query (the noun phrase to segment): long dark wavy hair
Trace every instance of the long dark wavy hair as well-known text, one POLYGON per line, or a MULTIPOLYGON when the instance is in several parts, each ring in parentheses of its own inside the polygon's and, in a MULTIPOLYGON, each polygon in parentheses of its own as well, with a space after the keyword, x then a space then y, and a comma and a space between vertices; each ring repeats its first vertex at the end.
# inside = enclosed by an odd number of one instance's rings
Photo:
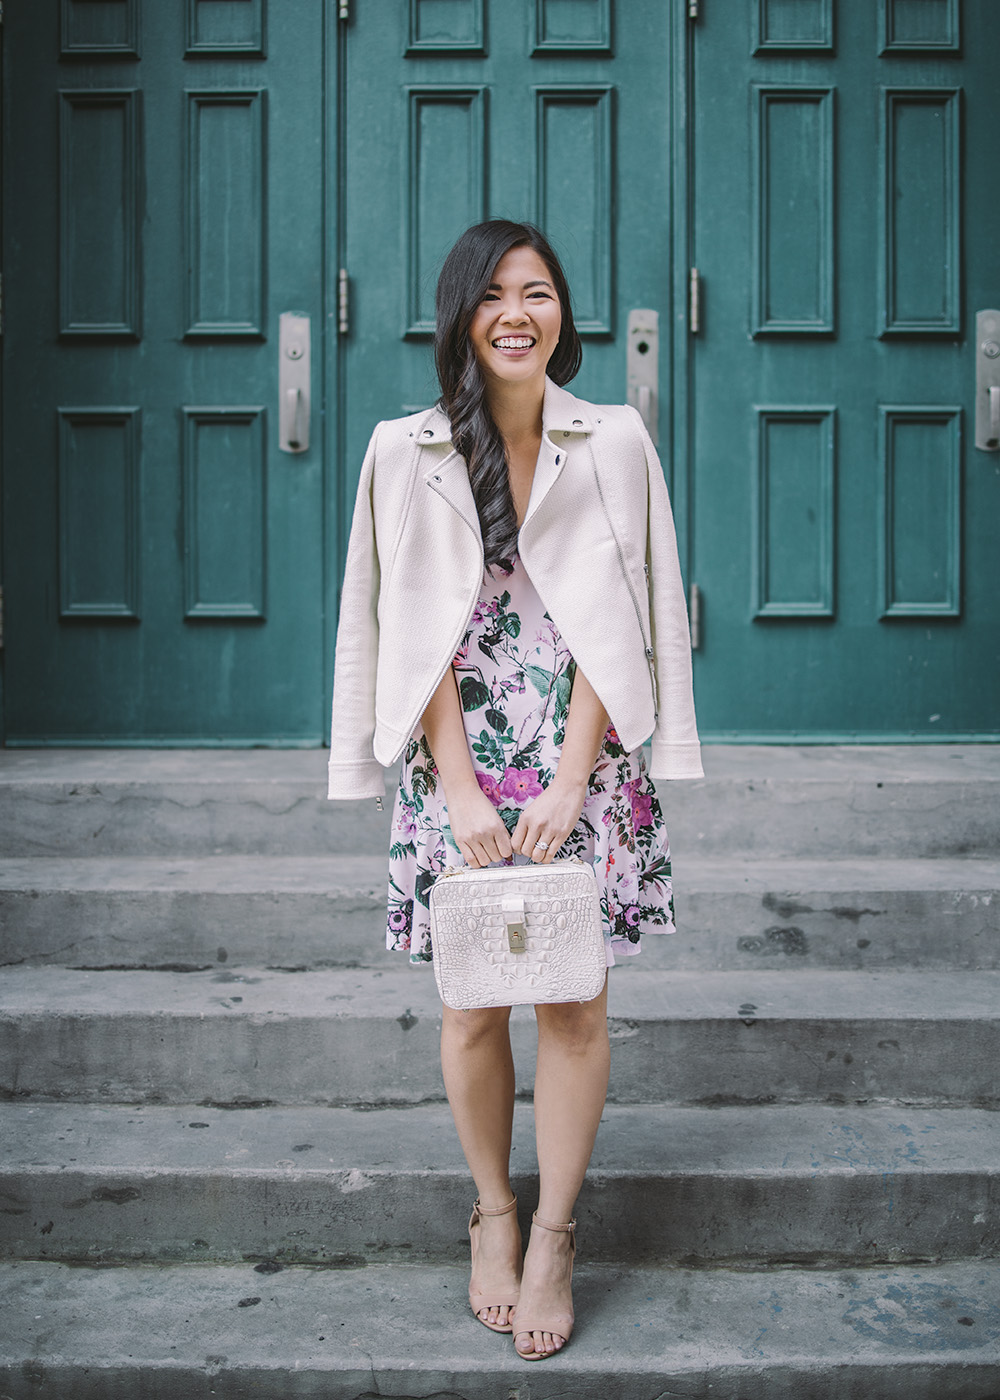
POLYGON ((499 260, 513 248, 526 245, 536 252, 548 269, 560 303, 562 319, 559 339, 547 365, 547 374, 558 386, 568 383, 579 370, 583 350, 573 321, 569 288, 557 255, 541 231, 531 224, 499 219, 473 225, 461 235, 447 256, 437 285, 436 310, 435 363, 442 391, 441 403, 450 420, 454 446, 465 459, 480 522, 486 565, 508 559, 515 553, 518 533, 504 441, 487 405, 485 379, 469 337, 470 324, 491 282, 499 260))

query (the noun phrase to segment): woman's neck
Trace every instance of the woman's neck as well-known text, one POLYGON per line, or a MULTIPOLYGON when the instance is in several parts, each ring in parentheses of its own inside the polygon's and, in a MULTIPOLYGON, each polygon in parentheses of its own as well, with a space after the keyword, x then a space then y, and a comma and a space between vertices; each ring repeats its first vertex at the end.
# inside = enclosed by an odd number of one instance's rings
POLYGON ((491 415, 505 441, 512 446, 540 438, 542 426, 542 413, 544 398, 544 378, 540 384, 534 381, 522 384, 491 383, 487 391, 487 400, 491 415))

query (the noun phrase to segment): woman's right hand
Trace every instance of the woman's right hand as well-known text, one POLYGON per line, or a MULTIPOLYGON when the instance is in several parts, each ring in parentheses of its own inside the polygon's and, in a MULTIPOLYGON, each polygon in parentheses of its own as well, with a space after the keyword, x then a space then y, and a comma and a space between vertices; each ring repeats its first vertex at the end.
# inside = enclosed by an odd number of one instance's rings
POLYGON ((469 866, 479 868, 498 860, 512 857, 512 847, 507 828, 496 809, 479 786, 475 783, 459 787, 457 791, 446 793, 446 801, 449 823, 454 840, 469 866))

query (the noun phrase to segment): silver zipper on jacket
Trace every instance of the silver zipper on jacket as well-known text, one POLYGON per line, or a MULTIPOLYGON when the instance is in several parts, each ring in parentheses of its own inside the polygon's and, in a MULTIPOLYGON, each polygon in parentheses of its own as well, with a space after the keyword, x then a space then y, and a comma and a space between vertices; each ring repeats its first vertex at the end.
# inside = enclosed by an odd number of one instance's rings
MULTIPOLYGON (((632 600, 643 645, 649 671, 654 709, 654 724, 658 718, 658 690, 655 671, 655 654, 646 633, 643 623, 641 610, 624 557, 620 542, 612 524, 610 514, 607 508, 592 448, 588 440, 595 481, 600 501, 616 547, 620 567, 632 600)), ((644 564, 644 571, 648 584, 648 566, 644 564)))

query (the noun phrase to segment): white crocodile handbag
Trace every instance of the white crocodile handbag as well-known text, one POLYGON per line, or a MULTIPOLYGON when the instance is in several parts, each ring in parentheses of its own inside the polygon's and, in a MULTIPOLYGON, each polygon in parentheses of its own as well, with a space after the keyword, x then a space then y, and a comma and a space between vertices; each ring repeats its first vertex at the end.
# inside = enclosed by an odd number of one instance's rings
POLYGON ((593 866, 575 856, 545 864, 534 863, 481 867, 452 867, 437 878, 429 893, 433 965, 442 1002, 455 1009, 590 1001, 602 991, 606 973, 606 958, 597 881, 593 866))

